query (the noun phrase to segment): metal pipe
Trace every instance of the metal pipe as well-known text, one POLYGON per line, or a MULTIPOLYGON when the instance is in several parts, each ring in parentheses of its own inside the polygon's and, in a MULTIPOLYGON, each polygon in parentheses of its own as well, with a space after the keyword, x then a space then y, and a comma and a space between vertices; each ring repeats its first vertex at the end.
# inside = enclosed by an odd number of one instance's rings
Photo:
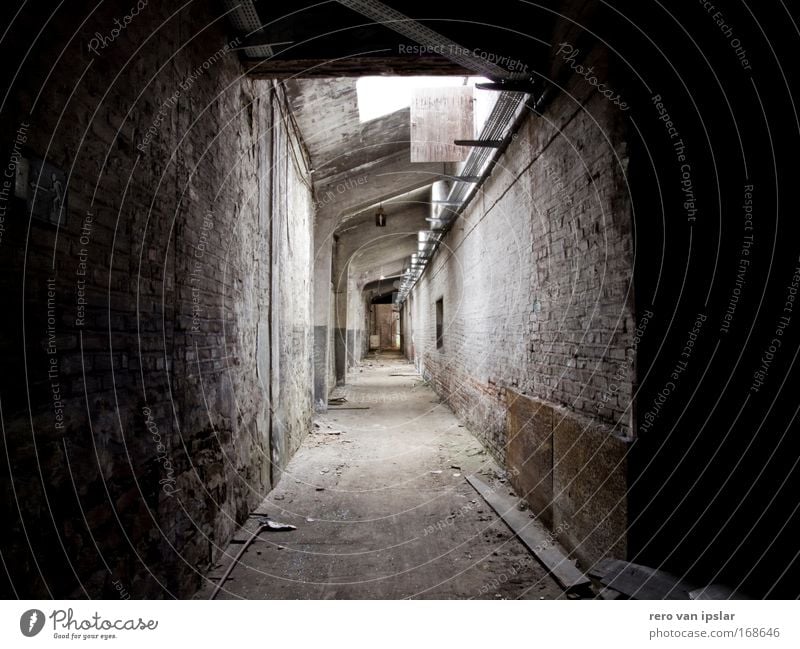
MULTIPOLYGON (((491 137, 490 132, 496 137, 502 133, 497 130, 516 113, 508 133, 502 137, 503 143, 498 149, 473 148, 461 174, 479 174, 476 183, 455 182, 447 198, 450 201, 460 201, 460 206, 448 209, 454 215, 446 224, 436 239, 434 249, 426 256, 426 260, 431 259, 438 250, 439 245, 450 228, 470 203, 512 141, 512 135, 518 131, 527 115, 527 110, 517 111, 520 101, 518 93, 502 92, 482 133, 483 138, 491 137), (488 158, 489 164, 481 171, 488 158), (495 155, 490 155, 491 150, 495 155)), ((535 101, 528 94, 522 103, 524 107, 534 112, 540 112, 551 97, 551 89, 548 85, 535 101)), ((404 301, 424 273, 426 265, 400 297, 400 302, 404 301)))
POLYGON ((268 522, 262 522, 248 540, 244 543, 239 551, 216 586, 209 599, 214 600, 225 582, 228 578, 233 569, 239 562, 242 556, 258 535, 269 527, 268 522))

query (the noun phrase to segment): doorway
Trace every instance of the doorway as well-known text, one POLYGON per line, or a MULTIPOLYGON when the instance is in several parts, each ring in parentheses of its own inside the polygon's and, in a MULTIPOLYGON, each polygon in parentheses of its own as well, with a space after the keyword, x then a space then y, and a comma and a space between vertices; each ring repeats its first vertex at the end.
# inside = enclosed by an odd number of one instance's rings
POLYGON ((399 350, 401 346, 401 337, 399 311, 395 309, 393 304, 389 303, 371 305, 370 316, 371 325, 370 332, 370 350, 399 350))

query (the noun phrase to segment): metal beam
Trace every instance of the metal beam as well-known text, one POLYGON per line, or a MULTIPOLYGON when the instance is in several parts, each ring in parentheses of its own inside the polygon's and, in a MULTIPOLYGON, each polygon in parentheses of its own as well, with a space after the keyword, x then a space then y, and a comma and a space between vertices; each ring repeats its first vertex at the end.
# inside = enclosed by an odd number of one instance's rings
POLYGON ((454 144, 460 146, 464 146, 488 148, 500 148, 504 144, 504 140, 454 140, 454 144))
POLYGON ((479 83, 475 84, 476 89, 503 92, 516 92, 526 94, 533 94, 536 90, 533 83, 528 80, 514 80, 497 83, 479 83))
POLYGON ((474 73, 460 64, 438 56, 367 56, 333 59, 326 58, 283 60, 275 58, 242 61, 249 77, 270 79, 359 77, 366 75, 425 76, 467 76, 474 73))
POLYGON ((475 183, 479 182, 480 178, 479 176, 472 175, 468 176, 449 176, 448 179, 453 180, 459 182, 471 183, 475 183))

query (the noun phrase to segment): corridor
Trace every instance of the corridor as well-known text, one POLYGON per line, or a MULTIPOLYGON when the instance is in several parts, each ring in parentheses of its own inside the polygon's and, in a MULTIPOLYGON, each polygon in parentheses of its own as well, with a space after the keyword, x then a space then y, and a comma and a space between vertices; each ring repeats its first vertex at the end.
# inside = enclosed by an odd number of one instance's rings
MULTIPOLYGON (((280 484, 254 512, 297 527, 295 531, 263 532, 243 556, 216 598, 281 599, 388 599, 417 598, 452 599, 551 599, 565 596, 562 590, 464 478, 474 473, 500 491, 513 492, 500 469, 470 433, 416 373, 413 365, 397 354, 383 353, 367 357, 346 389, 338 389, 332 398, 346 400, 316 420, 312 431, 288 465, 280 484)), ((196 597, 206 598, 257 524, 251 519, 228 547, 223 558, 209 574, 210 581, 196 597)))
POLYGON ((794 203, 800 115, 796 105, 798 18, 781 3, 581 0, 466 2, 462 0, 192 0, 184 3, 8 0, 0 12, 0 304, 4 310, 0 340, 0 596, 25 599, 250 600, 335 599, 561 600, 542 604, 579 608, 572 599, 796 598, 800 592, 798 383, 800 262, 794 203))

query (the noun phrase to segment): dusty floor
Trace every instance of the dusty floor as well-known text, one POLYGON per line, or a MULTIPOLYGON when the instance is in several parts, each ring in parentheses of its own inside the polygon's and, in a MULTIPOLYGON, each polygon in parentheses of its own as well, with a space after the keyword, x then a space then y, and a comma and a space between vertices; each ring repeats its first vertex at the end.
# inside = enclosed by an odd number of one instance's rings
MULTIPOLYGON (((479 473, 499 489, 508 489, 496 466, 477 441, 415 373, 413 366, 400 356, 385 353, 365 360, 360 373, 334 395, 347 398, 346 406, 363 408, 334 410, 319 419, 292 461, 278 486, 258 509, 273 519, 298 526, 296 531, 263 532, 243 556, 217 598, 356 599, 387 598, 489 598, 557 598, 564 594, 465 479, 465 474, 479 473)), ((218 578, 243 544, 234 542, 209 577, 218 578)), ((207 586, 197 597, 208 597, 214 586, 207 586)), ((256 521, 252 518, 245 529, 254 529, 256 521)), ((248 538, 244 529, 235 540, 248 538)))

